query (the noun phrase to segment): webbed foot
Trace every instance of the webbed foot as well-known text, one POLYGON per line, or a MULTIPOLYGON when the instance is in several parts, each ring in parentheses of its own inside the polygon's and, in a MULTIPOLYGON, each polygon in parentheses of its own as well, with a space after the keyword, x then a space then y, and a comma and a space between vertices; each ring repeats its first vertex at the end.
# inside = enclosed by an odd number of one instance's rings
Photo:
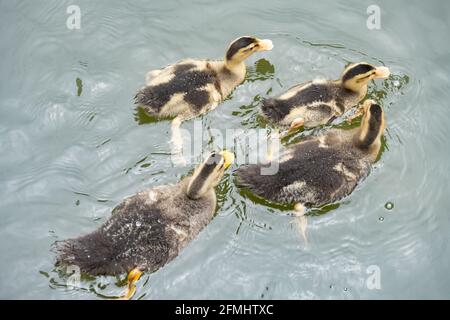
POLYGON ((124 293, 121 297, 118 298, 118 300, 129 300, 132 298, 136 291, 136 287, 135 283, 138 281, 142 274, 142 270, 141 272, 137 267, 129 272, 127 278, 127 283, 128 281, 127 287, 124 293))
POLYGON ((363 114, 364 114, 364 107, 362 106, 358 108, 354 114, 347 119, 347 123, 350 124, 352 124, 353 120, 354 120, 359 117, 363 114))
POLYGON ((172 122, 171 127, 171 132, 172 136, 170 141, 171 147, 171 159, 172 163, 176 166, 185 166, 188 164, 187 163, 186 159, 182 156, 183 141, 180 130, 180 126, 182 122, 182 121, 180 117, 176 117, 172 122))
POLYGON ((296 131, 297 130, 304 125, 305 121, 304 118, 300 117, 296 118, 291 122, 291 124, 289 130, 287 131, 287 135, 289 135, 296 131))
POLYGON ((296 223, 298 230, 302 237, 305 243, 306 248, 308 245, 308 241, 306 233, 307 223, 307 218, 305 214, 306 213, 306 209, 301 203, 297 203, 294 208, 295 223, 296 223))

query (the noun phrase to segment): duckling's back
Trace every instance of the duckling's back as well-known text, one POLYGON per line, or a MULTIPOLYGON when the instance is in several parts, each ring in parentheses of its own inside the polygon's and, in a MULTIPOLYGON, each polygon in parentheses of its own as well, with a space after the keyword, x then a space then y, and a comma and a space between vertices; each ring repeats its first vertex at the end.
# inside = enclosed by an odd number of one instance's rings
POLYGON ((357 102, 357 96, 334 81, 314 81, 292 87, 288 91, 276 98, 265 99, 262 104, 261 109, 262 113, 269 121, 283 125, 289 125, 295 118, 300 117, 304 119, 305 127, 312 127, 324 124, 343 114, 352 105, 357 102))
POLYGON ((331 134, 325 137, 310 139, 288 149, 287 154, 280 160, 278 172, 274 175, 261 175, 261 165, 251 165, 238 169, 238 184, 243 187, 272 202, 290 204, 301 203, 305 205, 321 205, 335 201, 352 192, 359 180, 369 172, 370 162, 366 155, 346 140, 341 141, 339 135, 331 134), (326 138, 334 139, 334 143, 329 143, 326 138))
POLYGON ((77 265, 82 272, 94 275, 108 274, 114 275, 126 272, 136 267, 143 271, 155 271, 177 256, 180 250, 200 232, 212 218, 215 207, 215 198, 207 197, 193 201, 186 197, 180 188, 184 186, 166 186, 163 193, 157 189, 146 190, 126 199, 114 209, 109 220, 98 229, 91 233, 81 237, 60 242, 56 244, 59 254, 56 263, 64 265, 77 265))
POLYGON ((135 97, 135 102, 144 108, 149 113, 156 116, 174 116, 189 109, 195 114, 207 106, 211 101, 210 92, 206 90, 206 86, 217 86, 217 75, 213 69, 202 66, 207 62, 186 61, 166 68, 154 79, 145 87, 138 92, 135 97), (185 107, 176 111, 181 104, 185 107))
POLYGON ((92 275, 109 274, 115 275, 126 272, 137 266, 143 265, 150 266, 154 271, 170 259, 170 251, 173 239, 168 238, 165 232, 165 224, 167 220, 158 208, 148 208, 137 200, 117 210, 122 211, 115 214, 99 229, 82 237, 67 240, 59 244, 59 253, 58 262, 68 265, 77 265, 84 272, 92 275))

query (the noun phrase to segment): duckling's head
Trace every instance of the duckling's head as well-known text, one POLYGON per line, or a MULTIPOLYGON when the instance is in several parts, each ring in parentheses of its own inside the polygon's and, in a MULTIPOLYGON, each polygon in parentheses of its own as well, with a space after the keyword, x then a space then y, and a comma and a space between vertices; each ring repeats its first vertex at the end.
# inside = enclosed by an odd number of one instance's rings
POLYGON ((364 62, 352 64, 345 69, 341 77, 341 80, 344 86, 345 87, 355 92, 361 92, 361 90, 366 90, 368 82, 376 78, 387 78, 390 74, 389 68, 382 66, 376 67, 364 62))
POLYGON ((224 151, 211 153, 205 161, 196 168, 188 183, 187 190, 187 196, 192 199, 198 199, 204 195, 219 183, 225 171, 234 161, 234 154, 226 150, 222 150, 224 151))
POLYGON ((361 148, 368 148, 375 145, 379 147, 381 143, 381 137, 384 131, 385 127, 384 112, 382 107, 372 100, 366 100, 363 105, 364 113, 361 124, 360 128, 360 132, 358 138, 358 143, 361 148))
POLYGON ((267 51, 273 49, 273 44, 271 40, 265 39, 262 40, 254 37, 244 36, 233 41, 230 45, 226 53, 226 61, 227 65, 233 65, 242 63, 246 59, 251 55, 256 52, 261 51, 267 51))

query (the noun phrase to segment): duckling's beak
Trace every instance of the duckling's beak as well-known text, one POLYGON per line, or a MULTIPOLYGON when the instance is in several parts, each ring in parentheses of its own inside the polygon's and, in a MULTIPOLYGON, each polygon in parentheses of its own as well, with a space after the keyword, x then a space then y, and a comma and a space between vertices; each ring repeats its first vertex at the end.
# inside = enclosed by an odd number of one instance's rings
POLYGON ((219 153, 224 159, 224 165, 225 169, 226 169, 231 166, 231 165, 234 161, 234 154, 227 150, 224 150, 219 153))
POLYGON ((382 66, 381 67, 377 67, 375 70, 375 77, 378 78, 382 78, 384 79, 389 77, 390 73, 390 72, 389 68, 382 66))
POLYGON ((258 42, 259 46, 257 50, 258 51, 268 51, 272 50, 274 46, 273 45, 272 41, 268 39, 262 39, 264 40, 258 39, 258 42))

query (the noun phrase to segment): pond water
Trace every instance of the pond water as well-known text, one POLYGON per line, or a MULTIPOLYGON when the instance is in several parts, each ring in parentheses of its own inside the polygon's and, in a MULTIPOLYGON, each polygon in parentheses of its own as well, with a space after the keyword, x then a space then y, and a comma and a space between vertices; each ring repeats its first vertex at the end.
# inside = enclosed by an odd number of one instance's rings
MULTIPOLYGON (((318 77, 335 79, 349 62, 363 61, 389 66, 392 72, 390 79, 371 83, 369 95, 384 105, 387 123, 384 151, 370 176, 349 196, 336 205, 308 218, 308 247, 300 237, 289 212, 266 206, 239 192, 234 183, 232 167, 218 188, 220 206, 214 220, 174 261, 153 274, 145 274, 138 283, 136 298, 146 299, 211 298, 282 299, 331 299, 450 298, 450 246, 450 198, 447 190, 450 172, 449 136, 450 110, 450 55, 449 32, 450 2, 446 1, 283 1, 135 1, 29 1, 0 1, 0 77, 0 298, 65 299, 99 299, 117 295, 123 291, 123 277, 83 277, 78 290, 69 286, 65 275, 54 268, 55 254, 51 250, 52 242, 90 232, 106 220, 112 208, 125 197, 147 187, 179 181, 194 166, 178 167, 170 162, 169 121, 151 123, 133 104, 134 93, 143 85, 146 71, 186 58, 221 58, 231 40, 241 35, 254 35, 272 40, 276 48, 270 52, 256 54, 248 60, 249 77, 220 107, 200 119, 205 135, 205 148, 216 148, 213 135, 208 136, 208 129, 259 128, 258 103, 262 97, 280 93, 294 84, 318 77), (67 7, 75 3, 81 8, 81 30, 71 30, 66 27, 67 7), (368 5, 377 4, 381 10, 380 30, 369 30, 366 25, 368 5), (371 275, 379 275, 380 287, 367 285, 371 275)), ((188 122, 182 128, 192 131, 193 123, 188 122)), ((315 132, 302 132, 296 138, 315 132)))

